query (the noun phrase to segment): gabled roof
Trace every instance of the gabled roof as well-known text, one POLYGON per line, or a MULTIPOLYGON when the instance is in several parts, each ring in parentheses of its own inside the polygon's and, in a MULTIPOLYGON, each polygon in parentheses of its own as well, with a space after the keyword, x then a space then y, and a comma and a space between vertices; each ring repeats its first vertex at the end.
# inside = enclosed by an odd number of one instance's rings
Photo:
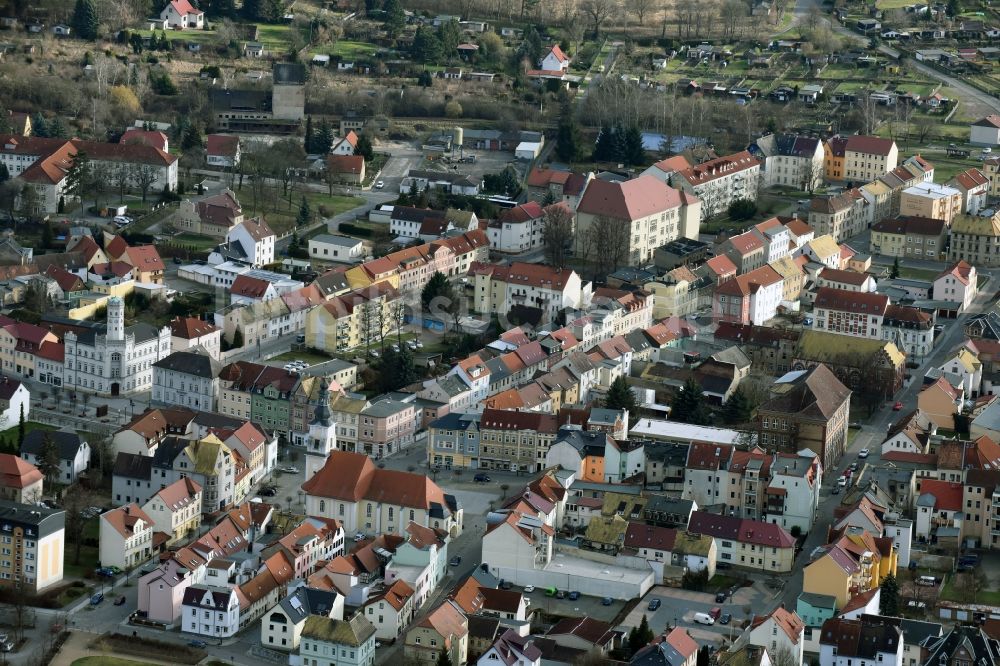
POLYGON ((865 293, 827 287, 822 287, 817 292, 814 307, 860 314, 884 316, 889 302, 888 296, 876 293, 865 293))
POLYGON ((583 617, 568 617, 561 620, 551 627, 545 635, 550 636, 571 635, 594 645, 603 647, 609 645, 614 641, 617 634, 609 623, 585 616, 583 617))
POLYGON ((117 531, 123 538, 128 539, 136 535, 136 529, 139 525, 146 530, 150 530, 154 524, 147 514, 140 509, 137 504, 133 503, 114 509, 101 514, 101 519, 117 531))
POLYGON ((217 134, 210 134, 206 136, 206 154, 212 156, 235 157, 238 151, 240 143, 239 137, 217 134))
POLYGON ((177 317, 170 322, 171 336, 191 340, 222 330, 208 322, 194 317, 177 317))
POLYGON ((781 526, 765 522, 722 515, 713 514, 702 511, 694 511, 691 516, 688 528, 689 532, 709 535, 715 538, 731 539, 735 541, 768 547, 785 548, 793 548, 796 540, 781 526))
POLYGON ((794 612, 788 611, 783 607, 779 606, 772 611, 769 615, 755 616, 751 622, 751 627, 756 628, 768 621, 773 621, 778 628, 782 630, 788 638, 793 644, 797 645, 803 634, 805 625, 802 619, 794 612))
POLYGON ((846 145, 846 152, 856 152, 864 154, 887 156, 890 154, 895 143, 892 139, 888 139, 872 136, 855 135, 848 138, 846 145))
POLYGON ((32 464, 13 454, 0 453, 0 487, 19 489, 23 489, 43 479, 41 472, 32 464))
POLYGON ((760 166, 760 161, 747 151, 737 153, 717 158, 677 172, 678 176, 685 179, 691 186, 696 187, 720 178, 760 166))

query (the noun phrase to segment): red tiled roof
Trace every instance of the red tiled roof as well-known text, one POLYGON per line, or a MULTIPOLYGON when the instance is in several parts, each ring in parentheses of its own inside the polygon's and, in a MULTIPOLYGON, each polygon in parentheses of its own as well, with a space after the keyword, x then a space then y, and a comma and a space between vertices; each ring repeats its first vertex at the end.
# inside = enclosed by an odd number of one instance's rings
POLYGON ((360 155, 336 155, 332 154, 327 156, 327 168, 331 173, 340 174, 349 174, 360 175, 364 169, 364 157, 360 155))
POLYGON ((713 514, 702 511, 696 511, 692 513, 688 528, 689 532, 708 535, 714 537, 730 539, 744 543, 780 548, 792 548, 795 544, 795 540, 785 529, 778 525, 749 519, 742 519, 737 517, 713 514))
POLYGON ((935 479, 925 479, 921 481, 920 496, 931 494, 935 497, 936 501, 934 507, 935 510, 957 511, 962 511, 963 487, 961 483, 943 481, 935 479))
POLYGON ((959 260, 951 266, 944 270, 936 279, 948 276, 953 276, 959 280, 964 285, 969 286, 972 272, 974 268, 964 260, 959 260))
POLYGON ((717 470, 727 465, 732 457, 733 447, 729 446, 702 442, 692 442, 689 448, 686 466, 688 469, 705 470, 717 470))
POLYGON ((690 185, 695 186, 707 183, 722 177, 731 175, 760 165, 760 161, 747 151, 743 151, 731 155, 720 157, 686 169, 678 170, 678 175, 684 178, 690 185))
POLYGON ((642 175, 634 179, 623 182, 610 182, 595 178, 588 183, 577 209, 578 213, 609 217, 620 220, 635 220, 679 207, 681 203, 678 191, 662 182, 652 176, 642 175))
POLYGON ((870 278, 867 274, 855 271, 834 269, 827 267, 822 270, 819 275, 820 279, 840 284, 847 284, 860 287, 870 278))
POLYGON ((204 336, 219 330, 219 328, 203 320, 192 317, 178 317, 170 322, 171 334, 173 337, 177 337, 189 340, 204 336))
POLYGON ((795 612, 791 612, 780 606, 772 611, 769 615, 763 616, 754 616, 751 625, 755 629, 768 620, 773 620, 777 627, 781 629, 793 644, 798 644, 799 640, 802 636, 805 626, 801 618, 795 612))
POLYGON ((889 302, 888 297, 882 294, 874 293, 864 293, 826 287, 822 287, 817 292, 814 308, 824 308, 832 310, 849 312, 857 314, 884 315, 889 302))
POLYGON ((737 270, 736 266, 728 256, 721 254, 706 261, 706 266, 714 273, 718 276, 722 276, 735 274, 737 270))
POLYGON ((164 152, 168 145, 168 137, 161 131, 151 131, 138 128, 129 128, 124 132, 118 143, 139 143, 154 147, 164 152))
POLYGON ((268 281, 243 274, 236 277, 230 289, 230 293, 251 298, 261 298, 266 295, 268 288, 272 285, 268 281))
POLYGON ((982 187, 988 187, 990 182, 989 178, 984 175, 983 172, 976 168, 972 168, 956 175, 953 180, 963 189, 967 190, 973 190, 982 187))
POLYGON ((748 273, 737 276, 722 283, 715 289, 717 295, 747 296, 758 291, 761 287, 783 282, 783 277, 769 265, 765 265, 748 273))
POLYGON ((32 464, 13 454, 0 453, 0 487, 22 489, 35 483, 43 478, 41 472, 32 464))
POLYGON ((480 430, 507 430, 514 431, 529 430, 537 432, 554 433, 558 432, 558 422, 557 417, 551 414, 546 414, 535 412, 523 412, 507 411, 496 409, 487 408, 483 410, 480 425, 480 430))
POLYGON ((846 145, 846 152, 856 152, 860 153, 884 156, 888 156, 895 144, 893 140, 872 136, 855 135, 848 138, 846 145))
POLYGON ((747 232, 727 239, 729 243, 740 255, 746 255, 751 253, 764 247, 764 242, 762 238, 752 232, 747 232))
POLYGON ((558 44, 551 46, 545 57, 546 57, 550 54, 554 56, 560 63, 569 61, 569 57, 563 52, 560 46, 558 44))
POLYGON ((628 548, 646 548, 669 552, 673 550, 677 535, 677 529, 654 526, 639 523, 629 522, 624 539, 624 546, 628 548))
POLYGON ((188 0, 171 0, 171 5, 179 15, 183 17, 189 14, 199 15, 203 14, 203 12, 193 7, 188 0))
POLYGON ((235 157, 239 147, 239 137, 216 134, 210 134, 206 136, 206 154, 212 156, 235 157))
POLYGON ((126 252, 129 262, 136 269, 140 272, 161 271, 165 271, 165 266, 155 246, 151 245, 142 245, 144 246, 129 247, 126 252))
POLYGON ((553 184, 564 185, 572 174, 572 172, 543 168, 539 167, 535 167, 530 170, 527 180, 528 187, 547 187, 553 184))

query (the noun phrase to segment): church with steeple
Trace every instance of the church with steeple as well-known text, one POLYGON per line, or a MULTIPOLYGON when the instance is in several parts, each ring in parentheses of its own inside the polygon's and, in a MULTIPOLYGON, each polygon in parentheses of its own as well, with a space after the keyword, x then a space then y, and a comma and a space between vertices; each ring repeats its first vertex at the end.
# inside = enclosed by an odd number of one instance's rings
POLYGON ((319 389, 319 393, 315 406, 314 415, 309 425, 308 441, 306 446, 305 465, 305 481, 309 480, 317 471, 323 467, 330 452, 337 450, 336 424, 333 419, 330 408, 330 395, 328 379, 323 378, 319 389))

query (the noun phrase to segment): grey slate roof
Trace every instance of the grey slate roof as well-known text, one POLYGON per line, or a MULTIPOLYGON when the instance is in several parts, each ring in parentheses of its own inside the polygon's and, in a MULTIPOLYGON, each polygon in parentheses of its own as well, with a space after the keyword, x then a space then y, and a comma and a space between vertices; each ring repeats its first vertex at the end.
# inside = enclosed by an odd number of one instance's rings
POLYGON ((37 456, 41 454, 46 438, 50 439, 57 447, 60 460, 73 460, 82 445, 86 443, 76 432, 52 431, 34 430, 27 433, 21 447, 21 453, 28 453, 37 456))
POLYGON ((173 353, 154 363, 153 367, 208 379, 217 378, 222 367, 220 362, 203 351, 189 351, 185 350, 173 353))

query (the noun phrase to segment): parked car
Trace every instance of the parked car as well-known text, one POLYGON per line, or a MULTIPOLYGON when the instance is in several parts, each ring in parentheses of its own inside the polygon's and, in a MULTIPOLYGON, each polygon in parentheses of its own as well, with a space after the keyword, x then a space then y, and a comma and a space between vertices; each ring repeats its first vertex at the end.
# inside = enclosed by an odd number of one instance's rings
POLYGON ((14 643, 9 641, 5 641, 0 644, 0 651, 5 653, 14 651, 14 643))
POLYGON ((722 614, 719 620, 719 623, 725 625, 730 623, 732 616, 730 613, 727 612, 722 614))
POLYGON ((581 594, 577 591, 571 591, 568 596, 569 600, 573 600, 574 601, 579 599, 581 594))
POLYGON ((297 467, 291 466, 281 467, 281 471, 285 473, 293 474, 297 474, 299 473, 299 469, 297 467))
POLYGON ((379 189, 380 190, 384 188, 385 184, 383 180, 378 180, 375 185, 375 189, 379 189))
POLYGON ((204 649, 208 644, 204 641, 195 639, 188 642, 187 646, 195 648, 204 649))
POLYGON ((566 593, 562 590, 558 590, 556 593, 556 598, 559 599, 565 599, 566 597, 566 593))
POLYGON ((647 608, 651 611, 656 611, 660 607, 662 603, 661 599, 657 598, 653 598, 648 604, 647 608))
POLYGON ((860 450, 858 454, 858 458, 863 459, 867 458, 868 457, 870 452, 868 448, 866 447, 860 450))
POLYGON ((840 487, 844 487, 847 485, 848 479, 846 476, 842 476, 838 478, 837 482, 837 486, 840 487))
POLYGON ((354 541, 357 542, 361 541, 367 538, 365 534, 361 532, 357 532, 354 536, 354 541))
POLYGON ((713 607, 709 612, 709 614, 714 620, 718 620, 722 613, 721 608, 717 607, 713 607))
POLYGON ((841 492, 841 487, 838 485, 832 489, 832 494, 835 495, 839 495, 841 492))
POLYGON ((90 604, 94 606, 98 605, 102 602, 104 598, 104 594, 100 592, 93 594, 90 600, 90 604))
POLYGON ((455 556, 449 559, 449 566, 455 567, 460 565, 462 560, 463 559, 459 556, 455 556))
POLYGON ((727 593, 724 591, 717 593, 715 599, 716 603, 720 603, 725 602, 725 601, 727 597, 727 593))
POLYGON ((126 597, 123 595, 116 599, 114 603, 115 606, 121 606, 125 604, 126 602, 126 597))
POLYGON ((604 597, 600 603, 604 606, 608 606, 612 605, 613 601, 610 597, 604 597))
POLYGON ((893 411, 901 411, 903 407, 903 406, 902 402, 898 401, 893 405, 893 411))
POLYGON ((529 593, 534 592, 535 588, 534 586, 529 584, 523 588, 523 592, 525 593, 529 593))
POLYGON ((483 473, 477 473, 474 477, 474 481, 478 483, 486 483, 491 481, 491 477, 487 474, 483 473))

